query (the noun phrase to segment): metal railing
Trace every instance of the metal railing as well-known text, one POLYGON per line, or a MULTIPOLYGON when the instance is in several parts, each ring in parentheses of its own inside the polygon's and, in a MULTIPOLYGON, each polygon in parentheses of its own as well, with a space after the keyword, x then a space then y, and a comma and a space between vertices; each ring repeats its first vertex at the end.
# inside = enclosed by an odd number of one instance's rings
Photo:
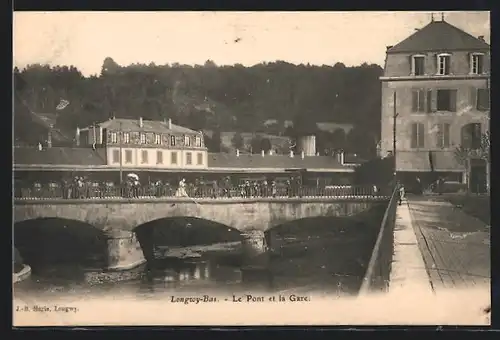
POLYGON ((147 186, 134 188, 130 187, 106 187, 85 186, 81 187, 23 188, 14 187, 14 199, 19 200, 78 199, 115 199, 119 198, 138 199, 145 198, 149 199, 160 198, 168 198, 185 197, 205 199, 258 198, 290 198, 313 197, 336 198, 362 198, 387 199, 389 195, 383 192, 376 192, 372 186, 355 186, 319 187, 304 187, 294 188, 278 187, 274 188, 270 187, 234 187, 228 188, 196 187, 187 187, 184 194, 177 192, 176 188, 168 186, 147 186))
POLYGON ((388 292, 394 249, 394 229, 396 217, 396 212, 399 200, 399 188, 397 185, 393 190, 392 194, 382 220, 380 229, 371 256, 359 293, 359 295, 365 295, 372 292, 388 292))

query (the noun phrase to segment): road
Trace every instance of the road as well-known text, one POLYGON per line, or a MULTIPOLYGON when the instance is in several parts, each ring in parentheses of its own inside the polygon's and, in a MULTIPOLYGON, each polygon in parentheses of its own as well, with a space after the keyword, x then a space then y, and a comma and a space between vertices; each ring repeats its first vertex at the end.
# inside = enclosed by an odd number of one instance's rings
POLYGON ((435 292, 449 288, 466 288, 490 286, 490 228, 480 220, 465 213, 461 209, 454 206, 440 197, 409 197, 408 201, 412 222, 416 232, 417 238, 432 285, 435 292))

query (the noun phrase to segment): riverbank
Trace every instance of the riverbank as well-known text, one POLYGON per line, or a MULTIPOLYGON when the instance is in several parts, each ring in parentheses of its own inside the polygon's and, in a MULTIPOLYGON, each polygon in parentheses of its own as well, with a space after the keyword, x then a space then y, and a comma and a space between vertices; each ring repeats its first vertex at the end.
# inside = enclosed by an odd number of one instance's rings
POLYGON ((21 282, 21 281, 25 280, 31 276, 31 267, 27 265, 23 265, 22 269, 20 271, 13 273, 13 283, 21 282))

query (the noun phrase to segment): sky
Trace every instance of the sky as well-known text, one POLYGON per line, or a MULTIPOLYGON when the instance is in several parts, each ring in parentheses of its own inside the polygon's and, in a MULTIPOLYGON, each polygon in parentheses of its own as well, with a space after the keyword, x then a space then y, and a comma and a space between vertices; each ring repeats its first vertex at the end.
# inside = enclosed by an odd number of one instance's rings
MULTIPOLYGON (((28 64, 74 65, 86 76, 99 73, 104 59, 109 56, 122 66, 138 63, 163 65, 167 63, 202 64, 209 59, 220 65, 242 64, 246 66, 279 60, 296 64, 333 65, 339 61, 350 67, 365 63, 384 64, 386 46, 396 44, 430 22, 432 12, 15 12, 13 24, 13 65, 22 68, 28 64)), ((444 12, 444 20, 475 36, 483 35, 486 41, 490 43, 490 23, 489 12, 444 12)), ((435 20, 441 20, 441 12, 434 12, 435 20)))

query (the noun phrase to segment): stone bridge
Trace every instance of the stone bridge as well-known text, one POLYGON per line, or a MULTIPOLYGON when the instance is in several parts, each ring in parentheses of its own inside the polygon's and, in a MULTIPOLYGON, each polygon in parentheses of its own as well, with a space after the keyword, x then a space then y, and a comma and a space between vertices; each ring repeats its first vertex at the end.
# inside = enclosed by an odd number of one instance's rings
POLYGON ((196 217, 219 223, 239 230, 257 252, 265 247, 264 232, 276 226, 295 220, 324 216, 338 217, 355 215, 371 208, 375 205, 387 203, 388 197, 353 197, 349 198, 321 197, 309 198, 257 198, 235 199, 202 199, 196 200, 183 198, 127 199, 86 199, 14 200, 14 223, 43 218, 60 218, 85 222, 107 233, 109 237, 108 243, 110 255, 109 268, 128 269, 145 259, 135 236, 134 229, 146 223, 165 218, 178 217, 196 217))

